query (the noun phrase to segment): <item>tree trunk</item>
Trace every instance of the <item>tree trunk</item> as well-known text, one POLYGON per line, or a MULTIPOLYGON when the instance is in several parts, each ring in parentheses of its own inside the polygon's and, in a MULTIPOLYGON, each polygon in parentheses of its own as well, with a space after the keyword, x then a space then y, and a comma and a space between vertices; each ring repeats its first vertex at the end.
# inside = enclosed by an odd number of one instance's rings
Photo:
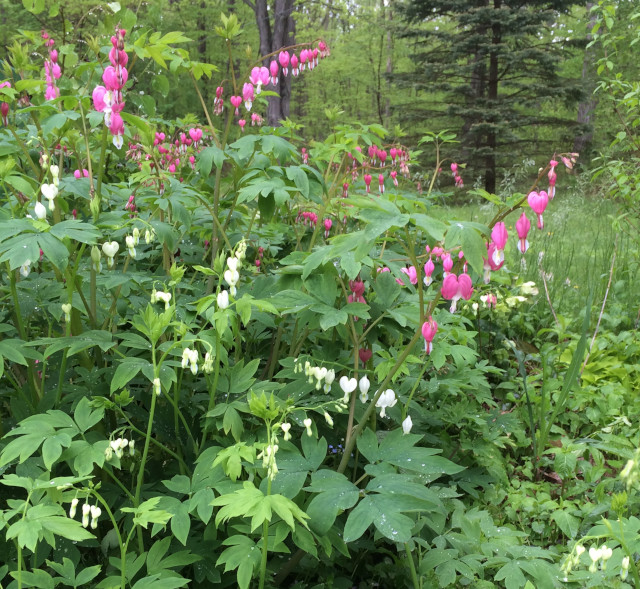
MULTIPOLYGON (((491 119, 495 118, 495 110, 498 97, 498 85, 499 81, 498 60, 498 46, 501 42, 501 24, 496 18, 492 25, 492 46, 489 58, 489 69, 488 92, 489 107, 491 114, 491 119)), ((487 131, 486 142, 488 150, 486 158, 485 183, 485 190, 490 193, 495 193, 496 187, 496 163, 497 137, 495 129, 496 120, 488 120, 489 130, 487 131)), ((501 8, 501 0, 494 0, 493 6, 496 11, 501 8)))
MULTIPOLYGON (((586 98, 579 103, 577 113, 577 122, 584 131, 579 135, 574 138, 573 152, 582 153, 586 152, 593 141, 593 124, 597 102, 594 96, 595 86, 593 76, 593 65, 595 62, 594 47, 585 48, 581 77, 586 98)), ((592 14, 588 25, 587 40, 589 43, 592 39, 591 31, 596 23, 596 14, 591 12, 594 2, 587 2, 586 8, 588 13, 592 14)))

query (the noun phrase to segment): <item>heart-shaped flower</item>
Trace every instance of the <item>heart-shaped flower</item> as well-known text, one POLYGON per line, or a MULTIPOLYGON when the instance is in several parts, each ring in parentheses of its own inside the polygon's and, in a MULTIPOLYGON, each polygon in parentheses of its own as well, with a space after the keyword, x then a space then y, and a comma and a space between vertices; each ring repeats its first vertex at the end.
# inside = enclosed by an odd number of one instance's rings
POLYGON ((227 264, 228 268, 232 271, 236 271, 238 267, 239 260, 235 257, 229 257, 227 260, 227 264))
POLYGON ((232 287, 236 285, 239 280, 239 273, 235 270, 226 270, 224 273, 224 278, 227 283, 232 287))
POLYGON ((119 244, 115 240, 111 242, 107 242, 102 245, 102 250, 105 255, 109 258, 113 258, 117 253, 119 249, 119 244))
POLYGON ((339 381, 339 385, 345 394, 349 394, 355 390, 358 385, 357 379, 353 378, 350 379, 346 376, 342 376, 339 381))

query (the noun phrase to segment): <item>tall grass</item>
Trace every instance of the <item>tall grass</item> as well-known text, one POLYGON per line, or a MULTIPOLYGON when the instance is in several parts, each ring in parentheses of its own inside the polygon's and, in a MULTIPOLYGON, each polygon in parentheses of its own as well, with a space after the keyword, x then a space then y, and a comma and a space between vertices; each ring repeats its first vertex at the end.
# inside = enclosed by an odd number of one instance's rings
MULTIPOLYGON (((520 213, 514 213, 505 220, 510 237, 506 253, 506 262, 501 272, 511 273, 514 279, 535 282, 539 287, 540 294, 534 302, 537 311, 544 312, 545 308, 553 307, 555 313, 578 321, 579 312, 583 309, 589 291, 593 291, 594 312, 599 311, 608 286, 614 250, 616 257, 606 311, 616 309, 623 314, 615 319, 619 326, 631 327, 636 323, 640 301, 637 285, 640 278, 639 236, 636 238, 614 226, 619 211, 617 203, 597 196, 585 196, 582 189, 577 186, 570 189, 559 189, 556 198, 550 202, 544 217, 544 230, 538 230, 535 225, 535 214, 526 209, 533 226, 529 234, 530 249, 523 257, 516 248, 517 238, 515 223, 520 213), (547 284, 548 300, 543 286, 542 271, 547 284)), ((439 207, 443 217, 482 222, 494 216, 497 207, 490 203, 471 202, 467 204, 439 207)))

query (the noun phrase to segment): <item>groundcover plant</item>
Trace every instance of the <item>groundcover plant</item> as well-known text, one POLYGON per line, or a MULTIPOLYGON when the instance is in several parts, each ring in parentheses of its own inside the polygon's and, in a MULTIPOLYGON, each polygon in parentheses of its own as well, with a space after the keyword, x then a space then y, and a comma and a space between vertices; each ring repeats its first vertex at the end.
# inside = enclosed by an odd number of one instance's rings
MULTIPOLYGON (((421 194, 410 180, 416 154, 378 124, 334 124, 323 141, 304 144, 289 120, 279 129, 262 126, 262 112, 277 76, 310 76, 331 55, 323 39, 290 47, 266 57, 269 66, 236 59, 237 17, 223 15, 216 32, 229 48, 228 75, 188 58, 183 33, 160 34, 136 25, 134 15, 114 4, 103 25, 113 34, 94 37, 83 56, 45 32, 22 32, 10 49, 1 74, 0 206, 2 443, 0 454, 0 581, 7 587, 151 588, 249 586, 350 587, 356 585, 398 586, 555 587, 578 568, 585 549, 578 543, 561 562, 563 539, 576 537, 577 515, 546 506, 559 549, 541 544, 520 526, 522 514, 484 508, 504 501, 511 473, 496 455, 520 449, 530 481, 565 454, 548 455, 553 426, 563 414, 585 354, 589 312, 580 338, 558 337, 566 346, 544 354, 544 369, 527 382, 532 360, 509 338, 518 305, 539 294, 535 285, 500 276, 507 246, 534 266, 537 254, 530 251, 556 193, 556 180, 576 163, 577 153, 552 154, 526 187, 503 198, 479 192, 495 205, 496 215, 482 223, 447 219, 434 213, 433 194, 441 174, 451 174, 456 187, 464 186, 464 166, 446 158, 455 137, 447 131, 425 135, 421 148, 433 150, 436 164, 421 194), (201 102, 202 113, 170 121, 129 108, 128 93, 138 67, 182 73, 201 102), (515 384, 502 390, 519 409, 512 416, 493 386, 506 373, 515 384), (206 80, 219 80, 213 104, 206 103, 199 86, 206 80)), ((589 579, 602 579, 613 550, 595 546, 589 579)), ((632 549, 614 541, 616 567, 637 576, 632 549)), ((635 485, 636 461, 625 470, 626 483, 635 485)), ((639 526, 633 517, 624 523, 636 537, 639 526)), ((608 538, 605 523, 591 535, 608 538)), ((512 501, 526 500, 525 483, 512 501)))

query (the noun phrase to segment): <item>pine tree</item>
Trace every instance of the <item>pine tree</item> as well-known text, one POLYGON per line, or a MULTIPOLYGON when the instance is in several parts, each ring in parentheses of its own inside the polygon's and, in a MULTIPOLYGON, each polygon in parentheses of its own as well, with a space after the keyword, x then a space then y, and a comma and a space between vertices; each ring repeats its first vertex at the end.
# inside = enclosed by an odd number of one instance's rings
POLYGON ((426 23, 410 32, 420 47, 413 57, 418 69, 407 81, 420 85, 432 92, 438 92, 446 105, 441 111, 460 120, 461 159, 465 159, 475 171, 483 174, 486 191, 495 192, 497 170, 512 163, 513 152, 527 152, 521 146, 535 137, 549 137, 549 128, 576 123, 568 119, 564 120, 557 112, 580 98, 580 90, 577 81, 560 77, 559 67, 568 50, 567 38, 553 33, 559 16, 570 9, 573 0, 408 0, 401 8, 405 18, 411 23, 426 23), (542 106, 551 98, 559 108, 544 116, 542 106))

